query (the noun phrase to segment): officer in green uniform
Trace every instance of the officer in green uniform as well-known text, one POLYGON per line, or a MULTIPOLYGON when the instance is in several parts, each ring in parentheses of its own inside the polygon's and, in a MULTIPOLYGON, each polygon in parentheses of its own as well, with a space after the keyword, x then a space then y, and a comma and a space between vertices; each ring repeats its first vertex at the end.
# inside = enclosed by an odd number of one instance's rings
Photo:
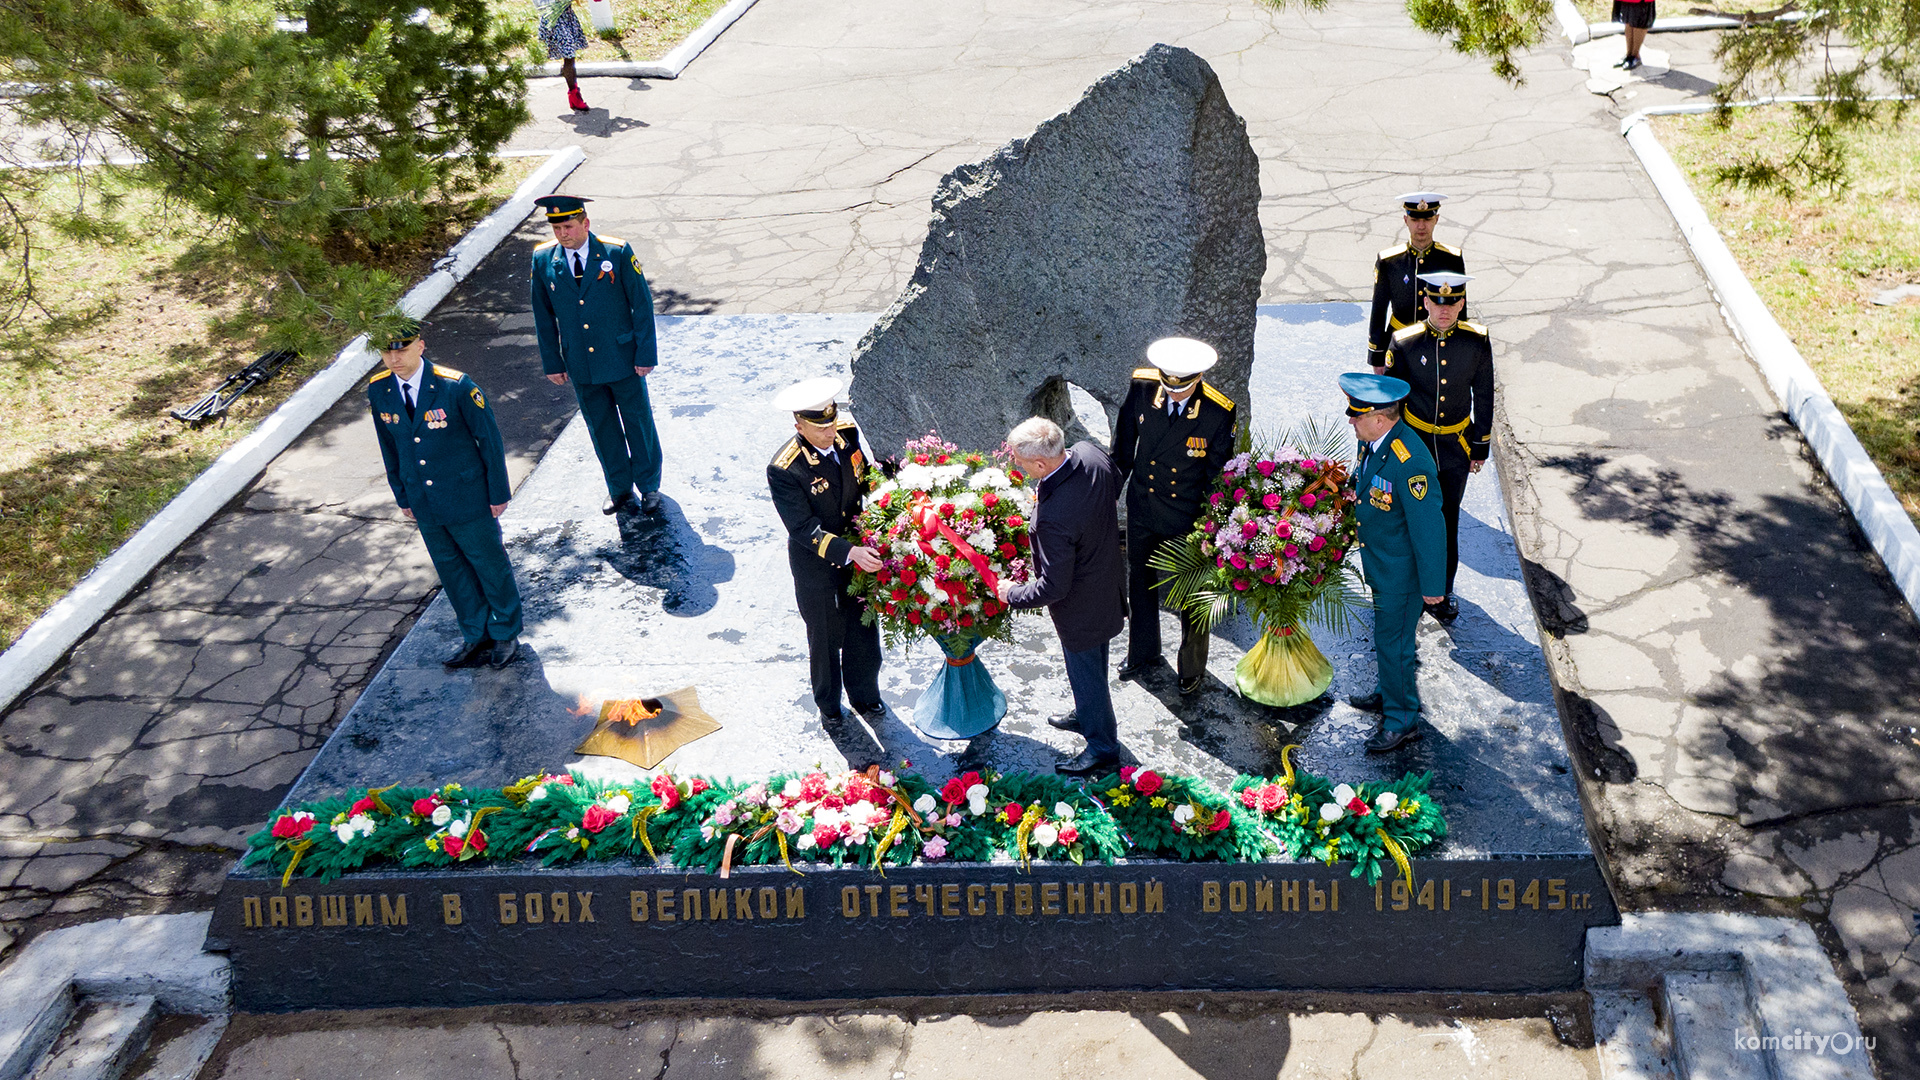
POLYGON ((1383 250, 1377 257, 1373 296, 1368 325, 1368 361, 1376 374, 1383 373, 1392 333, 1418 322, 1422 317, 1419 289, 1420 275, 1436 271, 1465 273, 1464 259, 1461 250, 1433 240, 1433 233, 1440 207, 1448 196, 1432 192, 1415 192, 1400 196, 1410 241, 1383 250))
POLYGON ((399 508, 417 525, 460 626, 464 644, 443 662, 450 669, 488 664, 498 669, 516 658, 522 623, 521 599, 504 547, 498 518, 511 498, 502 438, 484 392, 464 372, 424 361, 425 343, 419 323, 409 323, 386 342, 381 354, 383 369, 371 377, 367 390, 388 481, 399 508))
POLYGON ((823 377, 796 384, 775 397, 775 407, 793 414, 796 433, 781 446, 768 465, 767 476, 772 500, 789 534, 788 553, 798 607, 807 631, 813 697, 831 737, 844 716, 841 710, 842 689, 858 713, 876 723, 886 715, 878 684, 882 655, 878 626, 864 621, 865 602, 848 592, 853 568, 874 572, 882 566, 880 553, 849 538, 865 497, 866 460, 855 421, 840 414, 835 400, 843 385, 835 378, 823 377))
POLYGON ((1424 601, 1437 601, 1444 578, 1445 545, 1433 459, 1400 414, 1400 403, 1410 391, 1405 381, 1384 376, 1348 373, 1338 379, 1349 400, 1347 415, 1359 441, 1359 459, 1353 473, 1364 576, 1372 592, 1378 687, 1373 694, 1348 699, 1354 708, 1382 713, 1381 727, 1365 743, 1369 753, 1387 752, 1419 737, 1416 632, 1424 601))
MULTIPOLYGON (((1164 542, 1184 539, 1191 531, 1215 479, 1234 452, 1235 402, 1201 378, 1218 360, 1214 348, 1192 338, 1172 337, 1153 342, 1146 353, 1151 366, 1135 369, 1129 393, 1119 411, 1111 459, 1126 483, 1130 626, 1128 651, 1118 671, 1121 679, 1133 678, 1162 661, 1159 611, 1165 591, 1155 589, 1156 579, 1166 576, 1148 566, 1148 560, 1164 542)), ((1205 675, 1209 638, 1189 613, 1182 613, 1182 634, 1176 669, 1182 694, 1197 692, 1205 675)))
POLYGON ((592 234, 584 205, 588 198, 554 195, 535 200, 545 210, 556 239, 536 248, 531 258, 530 299, 543 369, 552 384, 573 386, 610 494, 602 509, 607 515, 637 509, 658 513, 662 455, 652 414, 646 378, 658 362, 652 295, 637 256, 625 240, 592 234))
POLYGON ((1383 374, 1406 381, 1412 389, 1405 404, 1405 421, 1417 431, 1437 464, 1447 546, 1445 597, 1426 611, 1448 626, 1459 616, 1453 593, 1458 564, 1458 528, 1464 492, 1469 476, 1480 471, 1489 455, 1495 390, 1491 342, 1483 325, 1460 318, 1466 303, 1467 274, 1435 272, 1421 276, 1426 319, 1395 332, 1383 374))

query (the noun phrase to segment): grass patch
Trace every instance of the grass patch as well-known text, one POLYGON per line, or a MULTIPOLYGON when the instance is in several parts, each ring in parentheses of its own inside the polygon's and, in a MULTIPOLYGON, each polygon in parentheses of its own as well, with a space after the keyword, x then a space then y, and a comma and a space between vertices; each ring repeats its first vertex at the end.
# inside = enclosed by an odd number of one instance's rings
POLYGON ((1791 113, 1783 108, 1737 109, 1731 129, 1717 130, 1709 117, 1662 117, 1654 121, 1664 144, 1688 175, 1698 197, 1762 298, 1805 356, 1910 514, 1920 521, 1920 299, 1883 307, 1872 302, 1877 293, 1920 280, 1920 113, 1894 128, 1850 135, 1845 155, 1852 170, 1850 187, 1836 192, 1802 191, 1791 197, 1727 187, 1714 181, 1715 171, 1749 150, 1778 160, 1792 151, 1791 113))
MULTIPOLYGON (((42 306, 0 333, 0 648, 4 647, 224 451, 330 360, 346 336, 344 332, 325 355, 304 356, 234 405, 226 422, 192 430, 167 416, 170 408, 186 406, 259 355, 266 325, 288 284, 262 258, 192 210, 160 198, 122 170, 91 170, 85 190, 69 173, 51 181, 29 199, 37 294, 42 306), (82 197, 116 202, 115 229, 77 237, 59 227, 82 197)), ((537 168, 541 159, 509 158, 503 174, 481 191, 461 194, 429 208, 435 224, 418 242, 350 253, 355 261, 388 269, 405 281, 419 280, 447 247, 537 168)))
MULTIPOLYGON (((589 37, 589 45, 576 59, 581 62, 604 61, 648 61, 660 59, 726 4, 727 0, 613 0, 615 29, 596 33, 585 0, 578 0, 574 12, 589 37)), ((537 22, 532 0, 493 0, 492 7, 496 18, 521 22, 527 29, 531 46, 525 57, 537 63, 548 59, 536 36, 537 22)))

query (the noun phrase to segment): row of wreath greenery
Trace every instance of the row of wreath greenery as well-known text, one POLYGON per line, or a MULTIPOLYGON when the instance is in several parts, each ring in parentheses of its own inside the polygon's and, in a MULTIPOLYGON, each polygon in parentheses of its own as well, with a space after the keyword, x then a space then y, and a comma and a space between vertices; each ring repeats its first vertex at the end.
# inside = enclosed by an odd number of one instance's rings
POLYGON ((716 870, 731 866, 805 863, 876 868, 948 861, 1109 861, 1129 857, 1198 861, 1259 861, 1274 855, 1352 864, 1351 875, 1373 884, 1389 859, 1410 877, 1405 859, 1445 837, 1447 823, 1427 791, 1431 774, 1407 774, 1395 783, 1338 784, 1292 767, 1288 748, 1281 777, 1238 777, 1225 795, 1203 779, 1130 767, 1087 784, 1044 774, 970 772, 937 784, 911 772, 792 773, 753 783, 662 776, 619 784, 568 774, 536 774, 500 789, 382 787, 284 808, 250 843, 246 863, 271 867, 287 883, 296 875, 331 880, 346 872, 383 867, 453 868, 535 857, 543 864, 616 859, 716 870))

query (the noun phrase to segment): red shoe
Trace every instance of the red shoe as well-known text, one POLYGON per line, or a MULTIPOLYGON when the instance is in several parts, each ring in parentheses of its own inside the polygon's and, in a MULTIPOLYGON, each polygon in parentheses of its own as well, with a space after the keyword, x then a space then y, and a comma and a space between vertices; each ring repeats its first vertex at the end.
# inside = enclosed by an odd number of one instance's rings
POLYGON ((568 97, 570 107, 576 111, 589 111, 589 107, 585 102, 580 90, 576 87, 569 88, 568 97))

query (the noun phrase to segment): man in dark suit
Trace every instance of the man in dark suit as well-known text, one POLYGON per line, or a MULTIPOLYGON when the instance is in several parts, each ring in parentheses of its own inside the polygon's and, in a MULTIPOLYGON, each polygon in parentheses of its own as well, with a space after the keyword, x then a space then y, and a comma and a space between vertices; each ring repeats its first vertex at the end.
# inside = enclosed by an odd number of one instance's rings
POLYGON ((1037 501, 1032 527, 1033 574, 1026 583, 1015 585, 1000 581, 1000 598, 1014 609, 1048 608, 1061 642, 1075 706, 1074 715, 1050 721, 1056 728, 1081 732, 1087 743, 1081 755, 1055 766, 1058 773, 1079 777, 1099 776, 1118 767, 1121 751, 1108 680, 1109 643, 1120 631, 1125 617, 1125 566, 1120 550, 1116 507, 1121 478, 1105 451, 1085 440, 1067 450, 1063 431, 1053 422, 1036 416, 1016 426, 1006 439, 1016 466, 1036 481, 1037 501))
POLYGON ((1441 204, 1448 196, 1432 192, 1414 192, 1401 196, 1409 241, 1383 250, 1377 257, 1374 288, 1368 326, 1368 362, 1376 374, 1383 373, 1392 334, 1406 327, 1418 324, 1423 315, 1420 291, 1420 275, 1432 272, 1465 273, 1464 256, 1460 249, 1435 241, 1433 235, 1441 204))
POLYGON ((835 400, 843 384, 831 377, 809 380, 789 388, 775 399, 776 407, 794 414, 796 432, 773 457, 766 472, 774 505, 789 533, 788 553, 797 603, 807 630, 813 697, 825 723, 840 722, 842 686, 859 714, 875 722, 885 715, 877 681, 882 657, 878 627, 864 622, 865 601, 848 593, 852 566, 872 573, 883 565, 879 553, 848 538, 865 496, 864 476, 867 466, 858 429, 852 420, 840 416, 835 400))
MULTIPOLYGON (((1163 574, 1147 564, 1161 544, 1182 540, 1191 532, 1215 479, 1235 451, 1235 403, 1201 378, 1218 360, 1214 349, 1203 342, 1180 336, 1156 340, 1146 353, 1152 366, 1135 370, 1128 397, 1120 409, 1111 458, 1121 477, 1126 478, 1128 593, 1130 611, 1129 646, 1118 677, 1129 679, 1162 662, 1159 611, 1165 593, 1154 585, 1163 574)), ((1205 675, 1209 636, 1189 613, 1181 612, 1182 631, 1176 669, 1181 693, 1190 694, 1198 690, 1205 675)))
POLYGON ((554 195, 535 200, 545 210, 556 239, 536 248, 531 259, 530 300, 544 373, 555 386, 572 383, 610 494, 601 510, 608 515, 636 509, 658 513, 662 455, 652 415, 646 379, 658 362, 652 296, 637 256, 625 240, 592 234, 582 197, 554 195))
POLYGON ((443 662, 450 669, 488 664, 499 669, 516 657, 522 624, 521 601, 497 520, 511 498, 502 438, 484 393, 464 372, 424 361, 425 344, 418 323, 410 323, 387 340, 381 354, 383 369, 371 377, 367 390, 388 481, 397 503, 408 519, 416 522, 461 629, 464 644, 443 662))

